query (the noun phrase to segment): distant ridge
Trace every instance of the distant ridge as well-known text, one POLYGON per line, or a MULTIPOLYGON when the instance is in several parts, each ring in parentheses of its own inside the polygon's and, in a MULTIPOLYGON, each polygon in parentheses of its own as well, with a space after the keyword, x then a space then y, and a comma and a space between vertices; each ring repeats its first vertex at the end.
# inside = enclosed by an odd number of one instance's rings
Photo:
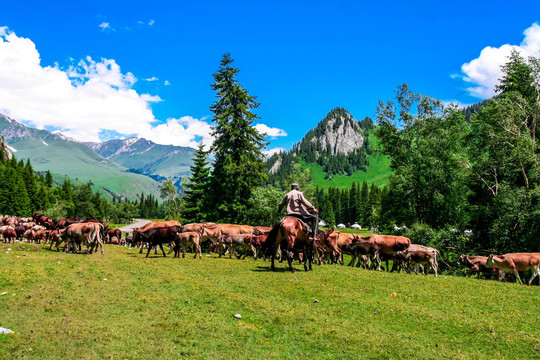
POLYGON ((192 159, 195 149, 188 147, 184 147, 169 145, 160 145, 144 138, 133 137, 126 139, 120 139, 112 140, 100 143, 85 143, 91 148, 99 154, 108 159, 129 169, 133 172, 146 175, 158 180, 163 180, 167 178, 181 179, 184 176, 190 176, 190 167, 193 163, 192 159))
POLYGON ((159 198, 160 183, 146 176, 129 172, 127 168, 103 157, 82 143, 73 140, 59 134, 54 134, 46 130, 41 130, 28 127, 0 113, 0 134, 12 152, 18 160, 30 159, 35 171, 50 171, 58 179, 67 177, 80 182, 91 182, 94 189, 110 196, 135 200, 140 193, 152 194, 159 198))

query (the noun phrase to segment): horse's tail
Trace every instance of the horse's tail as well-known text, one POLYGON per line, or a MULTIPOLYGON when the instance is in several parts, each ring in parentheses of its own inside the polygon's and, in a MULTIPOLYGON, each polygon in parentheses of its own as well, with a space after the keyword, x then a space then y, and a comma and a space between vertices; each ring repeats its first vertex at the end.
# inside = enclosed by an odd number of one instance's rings
POLYGON ((283 223, 283 220, 274 225, 272 229, 269 233, 265 242, 262 244, 261 249, 261 253, 265 255, 266 256, 271 256, 271 251, 273 251, 275 242, 276 242, 278 232, 279 232, 283 223))

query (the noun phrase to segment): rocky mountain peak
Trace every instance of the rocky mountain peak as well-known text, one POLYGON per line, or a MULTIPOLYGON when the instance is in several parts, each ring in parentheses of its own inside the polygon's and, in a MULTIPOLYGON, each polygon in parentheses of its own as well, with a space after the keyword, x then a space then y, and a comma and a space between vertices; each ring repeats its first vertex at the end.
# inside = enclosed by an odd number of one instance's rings
POLYGON ((347 155, 357 149, 362 147, 365 141, 364 137, 365 133, 358 123, 347 110, 340 108, 335 108, 327 114, 327 116, 318 124, 316 128, 310 131, 303 140, 315 144, 317 149, 323 151, 330 150, 330 154, 334 155, 341 154, 347 155))

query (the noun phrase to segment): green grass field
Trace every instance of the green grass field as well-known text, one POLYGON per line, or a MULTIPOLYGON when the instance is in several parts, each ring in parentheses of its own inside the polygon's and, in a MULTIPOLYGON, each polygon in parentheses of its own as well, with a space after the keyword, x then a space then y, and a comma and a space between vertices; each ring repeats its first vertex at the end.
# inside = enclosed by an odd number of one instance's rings
POLYGON ((531 359, 540 357, 540 332, 538 325, 540 306, 540 288, 453 276, 421 276, 370 271, 333 265, 314 266, 313 272, 288 273, 285 264, 277 264, 278 272, 269 272, 269 262, 203 256, 201 260, 154 256, 146 258, 134 249, 106 245, 105 255, 66 254, 48 250, 43 244, 2 244, 0 251, 0 326, 15 330, 14 334, 0 336, 0 359, 337 359, 531 359), (234 319, 236 312, 242 315, 241 319, 234 319))

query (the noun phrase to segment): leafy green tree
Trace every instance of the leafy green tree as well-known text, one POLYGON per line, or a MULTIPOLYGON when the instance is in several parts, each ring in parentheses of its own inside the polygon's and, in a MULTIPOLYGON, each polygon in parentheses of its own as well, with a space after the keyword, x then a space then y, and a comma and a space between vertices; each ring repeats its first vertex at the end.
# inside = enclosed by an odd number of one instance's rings
POLYGON ((260 186, 253 189, 251 196, 248 202, 247 223, 256 225, 267 226, 272 226, 280 220, 283 214, 278 214, 277 208, 283 197, 283 193, 281 190, 271 186, 260 186))
POLYGON ((262 183, 267 178, 262 150, 265 145, 263 136, 252 125, 253 121, 258 117, 251 111, 259 106, 254 96, 249 95, 247 90, 242 87, 235 78, 239 70, 231 66, 233 60, 227 52, 223 57, 218 72, 214 74, 214 82, 211 87, 216 92, 217 100, 210 108, 214 115, 213 121, 217 124, 213 129, 214 140, 211 150, 215 158, 213 171, 211 177, 211 201, 212 209, 215 209, 215 218, 225 221, 240 222, 244 220, 247 212, 247 204, 254 187, 262 183))
POLYGON ((467 188, 464 180, 468 171, 464 165, 466 156, 464 144, 467 127, 463 114, 454 107, 445 108, 441 101, 412 93, 405 83, 396 90, 396 103, 390 101, 386 103, 380 102, 376 112, 379 125, 375 133, 379 138, 383 153, 390 158, 393 172, 390 178, 390 185, 393 189, 392 195, 406 200, 406 206, 394 211, 396 222, 410 225, 415 222, 425 223, 433 227, 440 227, 446 224, 465 224, 467 219, 466 212, 467 188))
POLYGON ((206 220, 208 197, 209 189, 210 171, 207 160, 207 154, 204 149, 204 145, 201 141, 198 147, 194 154, 194 163, 190 168, 191 172, 191 176, 187 182, 184 199, 186 205, 183 211, 183 215, 187 222, 201 222, 206 220))
POLYGON ((166 212, 167 217, 175 219, 179 218, 180 214, 180 201, 178 197, 178 188, 174 185, 174 181, 173 177, 163 181, 160 190, 160 194, 161 198, 165 200, 164 204, 166 212))

